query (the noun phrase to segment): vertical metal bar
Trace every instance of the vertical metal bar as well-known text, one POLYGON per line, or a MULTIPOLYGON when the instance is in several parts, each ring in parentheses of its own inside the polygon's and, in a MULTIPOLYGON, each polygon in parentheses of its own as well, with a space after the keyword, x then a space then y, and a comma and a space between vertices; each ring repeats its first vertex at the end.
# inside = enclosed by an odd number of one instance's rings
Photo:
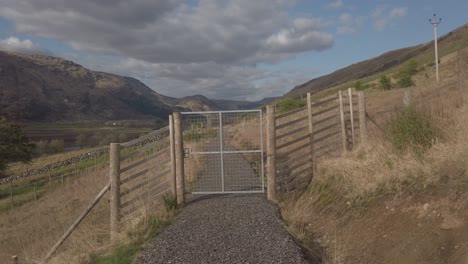
POLYGON ((183 141, 182 120, 182 115, 178 112, 173 112, 174 126, 175 148, 176 154, 175 152, 176 160, 176 166, 177 188, 177 203, 182 206, 185 202, 185 182, 184 159, 184 151, 183 147, 184 143, 183 141))
POLYGON ((260 142, 261 158, 261 170, 262 188, 262 192, 266 191, 265 190, 265 181, 264 162, 264 152, 263 125, 263 115, 262 110, 259 110, 259 114, 260 132, 260 142))
POLYGON ((220 150, 221 166, 221 176, 222 192, 226 191, 225 190, 224 181, 224 165, 223 146, 223 131, 222 118, 222 114, 223 113, 219 112, 219 120, 220 138, 220 150))

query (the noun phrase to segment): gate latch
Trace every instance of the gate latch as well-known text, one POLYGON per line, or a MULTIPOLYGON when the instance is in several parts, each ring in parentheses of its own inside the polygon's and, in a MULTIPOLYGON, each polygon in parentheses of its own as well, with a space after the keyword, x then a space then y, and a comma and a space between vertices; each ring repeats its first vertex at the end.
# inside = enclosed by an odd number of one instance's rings
POLYGON ((184 148, 184 158, 189 158, 190 156, 191 149, 189 148, 184 148))

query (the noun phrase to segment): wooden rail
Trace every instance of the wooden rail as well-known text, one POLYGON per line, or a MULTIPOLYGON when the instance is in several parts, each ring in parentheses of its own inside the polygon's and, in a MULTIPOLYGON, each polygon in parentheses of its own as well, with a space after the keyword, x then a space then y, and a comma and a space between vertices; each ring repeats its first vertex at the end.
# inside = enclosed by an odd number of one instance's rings
MULTIPOLYGON (((313 177, 316 166, 316 158, 325 157, 353 149, 358 142, 365 143, 367 135, 367 129, 365 111, 365 98, 363 92, 354 93, 352 89, 348 89, 346 93, 341 91, 336 95, 312 102, 310 93, 308 94, 306 107, 299 108, 286 113, 282 113, 273 117, 275 107, 267 106, 267 171, 269 182, 275 182, 275 189, 284 192, 304 190, 313 177)), ((274 188, 269 186, 269 190, 274 188)))

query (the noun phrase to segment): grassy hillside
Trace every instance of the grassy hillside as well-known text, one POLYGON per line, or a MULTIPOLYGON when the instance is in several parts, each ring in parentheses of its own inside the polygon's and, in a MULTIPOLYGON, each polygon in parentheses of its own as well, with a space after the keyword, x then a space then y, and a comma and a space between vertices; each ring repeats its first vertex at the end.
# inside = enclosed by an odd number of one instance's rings
MULTIPOLYGON (((365 83, 373 80, 377 80, 380 74, 386 73, 389 74, 395 74, 405 62, 412 60, 416 60, 420 65, 429 64, 434 61, 433 41, 413 47, 404 48, 388 52, 376 57, 357 63, 336 71, 330 74, 317 78, 296 87, 282 97, 288 97, 299 98, 303 95, 309 92, 313 94, 321 93, 328 93, 354 86, 354 84, 358 79, 365 83)), ((468 46, 468 23, 439 38, 439 56, 443 57, 457 50, 468 46)), ((445 63, 442 59, 441 64, 445 63)))
POLYGON ((458 68, 457 45, 444 51, 441 60, 440 84, 435 81, 433 66, 426 55, 417 56, 418 70, 412 77, 415 85, 408 88, 400 88, 397 83, 398 72, 406 65, 401 65, 386 72, 392 79, 392 90, 383 90, 377 80, 363 80, 362 84, 366 86, 367 110, 372 121, 368 121, 370 136, 368 143, 335 159, 321 160, 311 184, 303 194, 282 204, 282 213, 291 231, 316 259, 325 259, 325 263, 423 263, 436 264, 443 263, 464 264, 468 262, 468 163, 465 159, 468 154, 468 90, 468 48, 460 49, 460 57, 464 70, 465 89, 461 90, 458 68), (411 107, 402 107, 404 92, 411 93, 411 107))

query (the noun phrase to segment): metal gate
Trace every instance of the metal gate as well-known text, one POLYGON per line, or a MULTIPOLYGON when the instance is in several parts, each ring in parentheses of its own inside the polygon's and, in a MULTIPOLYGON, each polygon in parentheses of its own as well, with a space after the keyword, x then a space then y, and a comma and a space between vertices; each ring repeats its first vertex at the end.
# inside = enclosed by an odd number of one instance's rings
POLYGON ((232 193, 263 193, 265 188, 264 179, 264 165, 262 115, 262 110, 241 110, 238 111, 182 112, 182 118, 183 142, 185 154, 185 178, 186 193, 199 194, 232 193))

